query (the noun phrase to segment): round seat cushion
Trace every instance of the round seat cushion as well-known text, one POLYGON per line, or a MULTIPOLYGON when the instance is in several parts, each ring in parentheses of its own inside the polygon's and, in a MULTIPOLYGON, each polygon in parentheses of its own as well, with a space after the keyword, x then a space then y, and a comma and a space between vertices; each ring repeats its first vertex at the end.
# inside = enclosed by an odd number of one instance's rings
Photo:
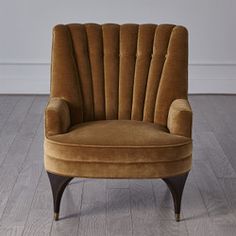
POLYGON ((57 174, 69 176, 87 177, 108 178, 155 178, 172 176, 184 173, 191 169, 192 140, 189 138, 169 133, 168 128, 153 123, 131 120, 103 120, 101 121, 85 122, 72 127, 67 133, 45 137, 44 147, 45 149, 45 167, 47 171, 57 174))

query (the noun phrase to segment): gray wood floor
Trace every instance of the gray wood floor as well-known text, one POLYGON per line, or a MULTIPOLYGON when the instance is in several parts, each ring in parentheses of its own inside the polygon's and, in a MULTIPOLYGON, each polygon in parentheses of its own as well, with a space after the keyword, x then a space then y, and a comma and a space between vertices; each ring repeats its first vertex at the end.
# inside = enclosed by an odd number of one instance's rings
POLYGON ((190 100, 194 114, 193 137, 194 141, 193 168, 186 184, 182 204, 182 220, 179 224, 174 221, 172 198, 165 184, 160 180, 114 180, 74 179, 64 192, 61 207, 61 220, 53 223, 52 216, 52 196, 47 177, 43 168, 43 110, 47 100, 47 96, 12 96, 0 95, 0 235, 42 235, 91 236, 95 235, 108 236, 122 235, 126 236, 177 235, 209 235, 236 235, 236 100, 236 96, 204 95, 198 95, 190 96, 190 100))

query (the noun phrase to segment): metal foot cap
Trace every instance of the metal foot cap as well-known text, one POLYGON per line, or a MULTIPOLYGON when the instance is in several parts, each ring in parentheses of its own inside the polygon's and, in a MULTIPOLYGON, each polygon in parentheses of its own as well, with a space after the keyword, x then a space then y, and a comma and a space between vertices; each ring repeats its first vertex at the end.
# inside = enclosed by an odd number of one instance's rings
POLYGON ((176 223, 177 222, 181 221, 180 220, 180 214, 175 214, 176 223))
POLYGON ((54 213, 54 220, 57 221, 58 221, 59 217, 59 213, 54 213))

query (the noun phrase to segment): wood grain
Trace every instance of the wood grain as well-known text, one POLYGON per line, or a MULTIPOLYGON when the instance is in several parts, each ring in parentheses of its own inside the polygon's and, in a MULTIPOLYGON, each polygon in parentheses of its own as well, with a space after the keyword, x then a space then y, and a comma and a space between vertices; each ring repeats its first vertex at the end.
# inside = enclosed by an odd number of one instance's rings
POLYGON ((112 236, 119 236, 124 235, 131 236, 132 234, 132 221, 130 205, 130 193, 129 189, 108 189, 107 192, 107 201, 108 199, 107 208, 107 221, 106 219, 107 227, 107 235, 112 236))
POLYGON ((28 112, 35 98, 31 96, 22 96, 17 102, 7 121, 5 122, 0 134, 0 141, 1 139, 0 146, 0 165, 3 163, 10 148, 12 143, 17 135, 22 123, 23 123, 28 112))
POLYGON ((183 200, 182 208, 183 218, 186 224, 186 225, 189 235, 193 236, 206 235, 213 236, 214 234, 213 228, 214 230, 213 224, 210 218, 209 217, 207 209, 204 201, 192 175, 192 172, 190 172, 185 187, 182 202, 183 200))
MULTIPOLYGON (((38 124, 42 118, 42 113, 37 111, 37 116, 32 116, 37 109, 41 110, 42 106, 45 105, 45 99, 41 98, 36 103, 36 99, 33 105, 34 109, 30 109, 23 123, 21 128, 17 134, 10 148, 6 158, 4 162, 1 167, 3 169, 14 170, 16 174, 15 176, 15 180, 12 184, 11 188, 3 198, 8 199, 1 217, 0 224, 9 230, 17 229, 17 234, 24 231, 24 226, 37 185, 40 176, 42 171, 42 164, 36 164, 32 162, 36 155, 38 159, 42 154, 42 152, 36 153, 29 152, 32 142, 36 136, 36 132, 39 127, 40 131, 43 127, 41 123, 40 128, 38 124), (31 130, 31 134, 24 130, 26 129, 27 118, 30 119, 34 118, 34 122, 31 122, 32 126, 29 124, 28 128, 31 130), (21 152, 16 149, 17 148, 21 149, 21 152), (15 152, 10 152, 15 149, 15 152), (15 222, 13 226, 12 222, 15 222), (23 140, 25 142, 20 142, 23 140), (20 136, 22 137, 20 140, 20 136)), ((36 139, 35 138, 36 142, 41 141, 41 135, 40 139, 36 139)))
POLYGON ((236 233, 236 218, 232 213, 229 206, 225 196, 224 192, 219 183, 219 182, 210 167, 207 162, 199 161, 194 162, 194 167, 192 171, 197 185, 207 209, 208 214, 213 224, 213 229, 214 235, 223 235, 227 234, 226 228, 230 228, 231 233, 233 228, 236 233))
POLYGON ((45 171, 43 171, 38 184, 36 192, 34 196, 33 200, 27 220, 25 226, 24 230, 23 235, 42 236, 50 235, 51 230, 53 221, 53 203, 51 191, 49 183, 48 178, 45 171))
MULTIPOLYGON (((155 207, 155 199, 153 191, 153 188, 151 180, 130 180, 130 191, 131 205, 131 209, 133 228, 133 235, 141 236, 146 235, 146 236, 159 235, 160 233, 160 228, 159 226, 160 220, 157 215, 157 210, 155 207)), ((161 180, 156 180, 159 181, 161 180)))
POLYGON ((1 131, 5 124, 5 123, 10 115, 12 111, 15 107, 16 104, 20 98, 20 96, 7 96, 1 95, 0 98, 0 131, 1 131))
POLYGON ((106 235, 106 210, 107 212, 106 203, 106 180, 101 179, 101 180, 90 179, 86 179, 85 181, 84 179, 84 186, 82 200, 82 206, 80 212, 80 218, 78 235, 92 236, 97 235, 102 236, 106 235))

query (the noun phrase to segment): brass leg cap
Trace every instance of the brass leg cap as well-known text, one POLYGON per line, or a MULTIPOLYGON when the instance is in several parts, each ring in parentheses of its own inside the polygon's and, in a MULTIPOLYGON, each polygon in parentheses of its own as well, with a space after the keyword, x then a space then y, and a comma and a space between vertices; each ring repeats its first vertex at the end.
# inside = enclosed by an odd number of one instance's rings
POLYGON ((54 220, 57 221, 58 221, 59 217, 59 213, 54 213, 54 220))
POLYGON ((175 214, 176 223, 177 222, 181 221, 180 220, 180 214, 175 214))

